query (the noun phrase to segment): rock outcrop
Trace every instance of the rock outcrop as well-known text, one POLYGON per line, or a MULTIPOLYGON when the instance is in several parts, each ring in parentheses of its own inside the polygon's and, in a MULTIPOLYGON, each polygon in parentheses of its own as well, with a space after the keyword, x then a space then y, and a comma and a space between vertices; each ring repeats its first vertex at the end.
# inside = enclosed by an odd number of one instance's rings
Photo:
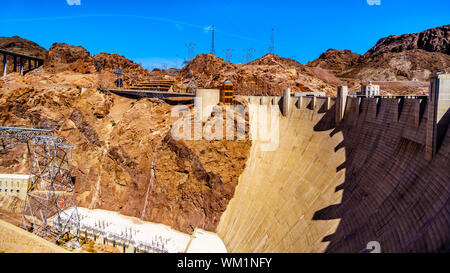
POLYGON ((377 44, 364 54, 360 56, 347 50, 337 50, 331 49, 324 53, 317 59, 307 64, 307 66, 323 68, 336 75, 338 78, 345 79, 388 81, 427 81, 432 74, 439 71, 444 72, 450 72, 450 25, 434 28, 418 33, 399 35, 393 35, 380 39, 377 44))
MULTIPOLYGON (((84 74, 68 71, 49 76, 45 71, 35 71, 22 77, 15 74, 8 75, 0 93, 0 124, 42 128, 54 128, 59 136, 65 137, 74 144, 73 157, 70 162, 72 173, 76 178, 76 194, 78 204, 83 207, 107 209, 148 221, 163 223, 185 232, 192 232, 196 227, 213 231, 233 194, 240 174, 244 168, 250 146, 250 141, 199 141, 194 142, 175 140, 171 137, 171 125, 177 119, 171 116, 171 106, 158 99, 146 99, 136 100, 98 91, 96 88, 76 88, 80 81, 88 82, 97 76, 93 74, 84 74), (50 84, 54 81, 69 87, 51 86, 39 86, 43 83, 50 84)), ((28 173, 30 157, 26 146, 20 145, 11 151, 0 156, 0 173, 28 173)))
POLYGON ((48 51, 34 42, 28 40, 17 36, 11 37, 0 37, 0 49, 2 49, 14 52, 32 56, 44 59, 47 57, 48 51))
POLYGON ((212 54, 200 54, 184 67, 178 77, 175 90, 179 92, 189 92, 192 86, 203 88, 216 88, 221 86, 225 80, 230 79, 233 83, 236 94, 247 95, 281 95, 284 88, 291 88, 292 91, 322 91, 330 94, 334 94, 336 85, 340 82, 335 76, 324 70, 319 71, 305 67, 301 64, 294 60, 280 57, 273 54, 268 54, 247 64, 239 65, 226 62, 212 54))
POLYGON ((431 52, 450 54, 450 25, 446 25, 439 27, 429 29, 419 33, 406 34, 402 35, 391 35, 381 39, 365 54, 368 56, 380 55, 387 52, 401 52, 409 50, 419 49, 431 52))
POLYGON ((90 54, 87 50, 80 46, 74 46, 63 43, 54 43, 51 47, 49 51, 47 59, 45 61, 45 65, 46 69, 50 72, 60 72, 68 70, 85 74, 89 73, 93 73, 96 71, 94 62, 90 54))
POLYGON ((350 67, 354 66, 358 61, 360 55, 349 50, 328 49, 327 51, 321 54, 319 58, 306 64, 306 66, 314 67, 318 67, 329 71, 335 74, 339 74, 343 72, 350 67))

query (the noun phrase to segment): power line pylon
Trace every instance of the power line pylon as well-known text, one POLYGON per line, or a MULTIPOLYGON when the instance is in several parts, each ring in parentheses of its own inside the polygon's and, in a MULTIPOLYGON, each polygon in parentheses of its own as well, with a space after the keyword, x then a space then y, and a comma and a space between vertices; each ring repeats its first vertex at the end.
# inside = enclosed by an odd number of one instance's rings
POLYGON ((226 49, 225 50, 225 61, 226 61, 231 63, 232 61, 232 53, 233 49, 232 48, 228 48, 226 49))
POLYGON ((269 53, 271 54, 275 54, 274 38, 274 30, 272 27, 271 40, 269 48, 269 53))
POLYGON ((212 29, 212 42, 211 49, 211 53, 215 55, 216 51, 215 50, 215 39, 214 34, 215 36, 215 29, 213 24, 212 29))
POLYGON ((117 76, 116 85, 116 87, 122 88, 120 87, 123 87, 122 71, 121 67, 114 67, 114 74, 118 75, 117 76))
POLYGON ((253 54, 255 51, 255 49, 253 48, 247 48, 243 51, 245 52, 244 57, 245 59, 245 63, 249 63, 252 59, 253 58, 253 54))
POLYGON ((53 130, 46 130, 30 128, 4 127, 0 127, 0 138, 10 143, 25 144, 29 147, 29 152, 32 153, 31 159, 30 180, 28 184, 25 204, 22 215, 22 224, 24 228, 42 237, 47 239, 51 238, 57 241, 61 240, 70 232, 75 238, 79 245, 80 225, 80 219, 78 213, 74 192, 74 184, 68 163, 70 149, 70 158, 72 155, 72 150, 73 146, 64 138, 53 136, 53 130))
POLYGON ((190 42, 186 44, 187 50, 187 55, 186 62, 190 62, 194 57, 194 51, 195 43, 191 42, 190 42))

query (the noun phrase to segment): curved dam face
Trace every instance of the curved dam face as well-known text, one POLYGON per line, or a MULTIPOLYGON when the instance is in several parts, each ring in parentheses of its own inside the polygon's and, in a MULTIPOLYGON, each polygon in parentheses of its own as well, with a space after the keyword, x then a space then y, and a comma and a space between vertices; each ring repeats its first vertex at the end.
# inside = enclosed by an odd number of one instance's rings
MULTIPOLYGON (((430 161, 425 158, 428 104, 426 100, 383 98, 348 98, 344 111, 344 119, 336 126, 336 98, 317 98, 305 97, 292 100, 286 117, 279 112, 279 147, 273 151, 265 151, 261 148, 263 143, 257 140, 253 142, 246 168, 241 176, 233 198, 222 216, 217 229, 229 252, 366 252, 368 243, 372 241, 378 242, 382 252, 447 251, 450 243, 450 205, 449 200, 450 184, 450 133, 446 130, 438 151, 430 161)), ((249 97, 249 104, 282 104, 279 97, 263 98, 249 97)))

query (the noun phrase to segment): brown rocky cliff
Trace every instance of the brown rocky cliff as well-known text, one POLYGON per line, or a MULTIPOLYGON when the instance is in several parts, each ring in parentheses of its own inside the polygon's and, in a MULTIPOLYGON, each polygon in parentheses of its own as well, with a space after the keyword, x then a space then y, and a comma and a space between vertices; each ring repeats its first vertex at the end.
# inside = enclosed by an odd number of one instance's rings
POLYGON ((446 25, 444 26, 438 27, 426 30, 422 32, 402 35, 392 35, 381 39, 364 55, 369 56, 379 55, 388 52, 399 52, 416 49, 421 49, 430 52, 437 52, 446 54, 450 54, 450 25, 446 25))
POLYGON ((450 37, 450 25, 434 28, 418 33, 399 35, 392 35, 381 39, 369 50, 363 55, 359 56, 349 51, 329 50, 323 54, 317 59, 306 64, 311 67, 319 67, 327 70, 343 80, 351 80, 404 81, 427 81, 432 74, 439 71, 444 72, 450 72, 450 47, 449 43, 450 37))
POLYGON ((314 71, 291 59, 283 58, 273 54, 268 54, 245 65, 239 65, 226 62, 222 59, 217 57, 212 54, 200 54, 184 67, 177 78, 177 82, 175 88, 176 92, 190 92, 190 84, 198 88, 216 88, 221 86, 226 79, 232 80, 236 94, 247 95, 281 95, 284 88, 291 88, 292 91, 322 91, 331 95, 335 93, 336 82, 340 82, 334 76, 326 71, 314 71))
POLYGON ((148 208, 143 218, 148 220, 159 219, 165 219, 161 221, 185 232, 192 232, 196 226, 214 232, 222 213, 233 196, 240 174, 244 168, 248 156, 250 145, 248 141, 181 141, 174 140, 169 133, 158 148, 155 172, 155 183, 151 186, 148 198, 148 208), (175 210, 179 214, 173 214, 175 210))
MULTIPOLYGON (((54 43, 50 49, 44 67, 47 73, 58 73, 70 71, 85 74, 95 74, 100 77, 111 78, 118 78, 113 74, 115 66, 122 69, 122 77, 125 88, 138 83, 155 79, 173 79, 173 77, 169 76, 167 71, 158 71, 152 72, 146 69, 123 56, 116 53, 111 54, 103 52, 92 56, 86 49, 80 46, 74 46, 62 43, 54 43)), ((101 87, 114 87, 114 80, 109 80, 109 83, 100 82, 101 87)), ((102 78, 98 81, 105 81, 102 78)))
MULTIPOLYGON (((0 49, 31 56, 36 57, 43 59, 47 58, 48 52, 46 49, 33 42, 23 38, 16 36, 11 37, 0 37, 0 49)), ((7 70, 8 73, 13 73, 13 65, 14 60, 13 56, 7 56, 8 65, 7 70)), ((34 63, 32 63, 30 67, 27 61, 24 61, 24 69, 25 71, 33 67, 34 63)))
POLYGON ((34 42, 28 40, 17 36, 11 37, 0 37, 0 49, 2 49, 14 52, 45 59, 47 57, 48 51, 34 42))
POLYGON ((215 88, 221 86, 224 81, 234 73, 238 66, 235 64, 229 63, 218 57, 212 54, 199 54, 185 66, 181 69, 180 74, 176 77, 177 81, 175 87, 175 91, 180 92, 193 92, 192 88, 215 88))
MULTIPOLYGON (((135 100, 97 91, 93 88, 84 89, 73 87, 15 87, 17 82, 39 83, 46 80, 48 76, 43 70, 21 77, 12 74, 7 77, 0 94, 0 122, 5 125, 19 125, 27 127, 54 128, 58 131, 57 135, 65 137, 74 144, 73 157, 70 162, 72 173, 76 178, 76 193, 78 205, 85 207, 113 210, 129 216, 141 217, 145 220, 167 224, 181 231, 189 232, 198 227, 213 231, 233 194, 239 175, 243 171, 251 144, 247 141, 176 141, 170 138, 170 128, 174 120, 171 116, 171 107, 158 99, 147 99, 135 100), (155 177, 151 185, 152 162, 154 162, 155 177)), ((0 156, 0 172, 9 173, 28 173, 30 157, 25 146, 21 145, 9 152, 0 156)), ((66 78, 67 83, 77 75, 82 75, 86 80, 95 75, 65 72, 57 75, 66 78)))
POLYGON ((48 72, 59 72, 69 70, 76 72, 83 73, 93 73, 97 70, 95 68, 95 64, 90 54, 87 50, 80 46, 74 46, 63 43, 54 43, 49 50, 48 58, 45 61, 45 66, 48 72))
POLYGON ((327 51, 321 54, 319 58, 306 64, 306 66, 313 67, 317 67, 322 68, 334 73, 340 73, 344 71, 350 67, 356 64, 360 55, 349 50, 328 49, 327 51))

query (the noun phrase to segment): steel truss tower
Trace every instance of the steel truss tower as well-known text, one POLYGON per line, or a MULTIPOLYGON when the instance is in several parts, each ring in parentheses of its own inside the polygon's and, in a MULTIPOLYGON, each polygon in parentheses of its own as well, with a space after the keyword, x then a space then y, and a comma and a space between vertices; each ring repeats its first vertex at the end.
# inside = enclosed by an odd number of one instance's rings
POLYGON ((118 87, 123 87, 122 71, 121 67, 114 67, 114 74, 118 75, 117 76, 116 85, 118 87))
POLYGON ((215 53, 215 39, 214 37, 215 33, 215 29, 213 24, 212 29, 212 42, 211 49, 211 53, 215 55, 216 51, 215 53))
POLYGON ((65 138, 53 136, 53 130, 47 130, 28 128, 6 127, 0 127, 0 136, 3 146, 1 152, 5 152, 22 143, 28 145, 28 151, 31 155, 30 181, 28 185, 26 198, 22 216, 22 224, 24 228, 46 239, 53 239, 60 243, 69 233, 79 241, 80 229, 80 222, 74 192, 74 184, 68 164, 69 157, 71 157, 73 147, 65 138))
POLYGON ((194 57, 194 48, 196 44, 192 42, 190 42, 186 44, 187 50, 187 54, 186 63, 190 62, 194 57))
POLYGON ((229 48, 228 48, 226 49, 225 50, 225 61, 230 62, 231 64, 232 60, 232 53, 233 49, 229 48))
POLYGON ((272 27, 271 40, 269 48, 269 53, 274 54, 275 54, 274 36, 274 30, 272 27))
POLYGON ((246 48, 245 50, 244 48, 245 55, 244 53, 245 63, 249 63, 253 58, 253 54, 255 51, 255 49, 253 48, 246 48))

